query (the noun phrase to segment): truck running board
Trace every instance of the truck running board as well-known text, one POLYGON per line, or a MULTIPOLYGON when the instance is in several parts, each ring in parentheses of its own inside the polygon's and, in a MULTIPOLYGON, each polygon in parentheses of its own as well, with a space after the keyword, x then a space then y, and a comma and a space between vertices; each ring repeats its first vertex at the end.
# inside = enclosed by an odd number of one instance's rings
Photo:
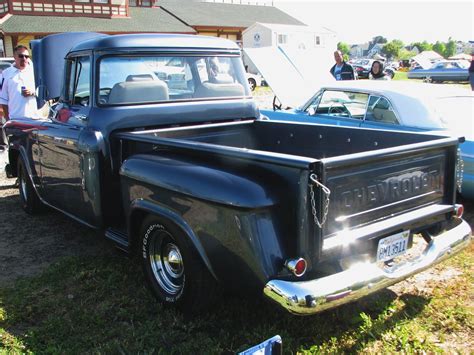
POLYGON ((105 232, 105 237, 113 242, 117 248, 124 251, 128 253, 130 252, 130 246, 128 238, 128 235, 118 230, 112 228, 108 228, 105 232))

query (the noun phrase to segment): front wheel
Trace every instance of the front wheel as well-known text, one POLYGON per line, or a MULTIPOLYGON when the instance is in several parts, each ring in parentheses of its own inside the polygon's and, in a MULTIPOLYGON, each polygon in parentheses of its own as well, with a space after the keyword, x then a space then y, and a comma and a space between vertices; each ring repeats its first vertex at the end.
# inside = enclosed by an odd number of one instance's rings
POLYGON ((141 256, 142 264, 148 285, 158 300, 167 307, 177 308, 186 313, 198 313, 206 308, 213 302, 217 285, 216 281, 205 266, 194 247, 181 230, 175 226, 155 216, 148 216, 143 223, 141 231, 141 256))
POLYGON ((25 164, 22 158, 19 158, 17 165, 18 170, 17 171, 18 175, 19 191, 21 205, 24 211, 31 215, 41 212, 43 206, 34 188, 26 169, 25 164))

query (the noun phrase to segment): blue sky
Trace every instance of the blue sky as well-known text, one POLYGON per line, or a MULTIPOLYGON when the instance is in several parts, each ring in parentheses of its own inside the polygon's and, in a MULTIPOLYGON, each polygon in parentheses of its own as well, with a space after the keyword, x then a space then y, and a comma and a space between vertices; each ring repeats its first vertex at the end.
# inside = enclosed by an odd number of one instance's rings
POLYGON ((317 27, 324 26, 338 33, 338 40, 352 44, 365 42, 377 35, 381 35, 389 39, 400 39, 406 43, 427 40, 428 42, 447 41, 450 36, 454 39, 463 41, 474 40, 474 0, 452 1, 405 0, 393 1, 389 0, 365 1, 347 0, 343 1, 335 0, 274 0, 274 5, 309 25, 317 27))

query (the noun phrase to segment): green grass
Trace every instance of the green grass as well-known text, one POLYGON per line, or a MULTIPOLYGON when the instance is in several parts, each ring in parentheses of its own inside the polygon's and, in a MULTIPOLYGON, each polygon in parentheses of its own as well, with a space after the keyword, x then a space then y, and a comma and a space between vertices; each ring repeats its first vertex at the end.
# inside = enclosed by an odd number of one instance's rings
POLYGON ((407 73, 408 72, 396 71, 393 80, 408 80, 407 73))
MULTIPOLYGON (((226 296, 212 310, 198 318, 188 319, 176 311, 164 309, 157 303, 146 288, 140 268, 132 261, 125 257, 66 258, 51 266, 41 276, 17 281, 11 288, 0 288, 0 354, 15 353, 132 353, 155 354, 184 353, 230 353, 243 350, 276 334, 282 335, 285 352, 300 353, 415 352, 440 352, 455 339, 469 340, 474 330, 472 310, 474 247, 442 265, 463 271, 461 275, 450 281, 448 287, 444 284, 438 285, 432 294, 409 291, 398 297, 390 290, 385 290, 355 303, 317 315, 303 318, 290 315, 260 298, 252 300, 226 296)), ((454 344, 448 351, 470 352, 469 344, 463 349, 454 344)))

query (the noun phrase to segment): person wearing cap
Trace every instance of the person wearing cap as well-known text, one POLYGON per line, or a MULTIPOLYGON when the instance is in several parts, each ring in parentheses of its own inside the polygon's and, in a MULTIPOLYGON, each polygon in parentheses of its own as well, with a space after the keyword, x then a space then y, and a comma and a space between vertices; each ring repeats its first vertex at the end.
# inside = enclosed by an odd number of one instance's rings
POLYGON ((15 63, 10 67, 6 69, 2 72, 0 98, 0 103, 3 109, 5 119, 39 118, 35 93, 35 82, 33 69, 28 48, 22 45, 17 45, 14 50, 14 55, 15 63))

